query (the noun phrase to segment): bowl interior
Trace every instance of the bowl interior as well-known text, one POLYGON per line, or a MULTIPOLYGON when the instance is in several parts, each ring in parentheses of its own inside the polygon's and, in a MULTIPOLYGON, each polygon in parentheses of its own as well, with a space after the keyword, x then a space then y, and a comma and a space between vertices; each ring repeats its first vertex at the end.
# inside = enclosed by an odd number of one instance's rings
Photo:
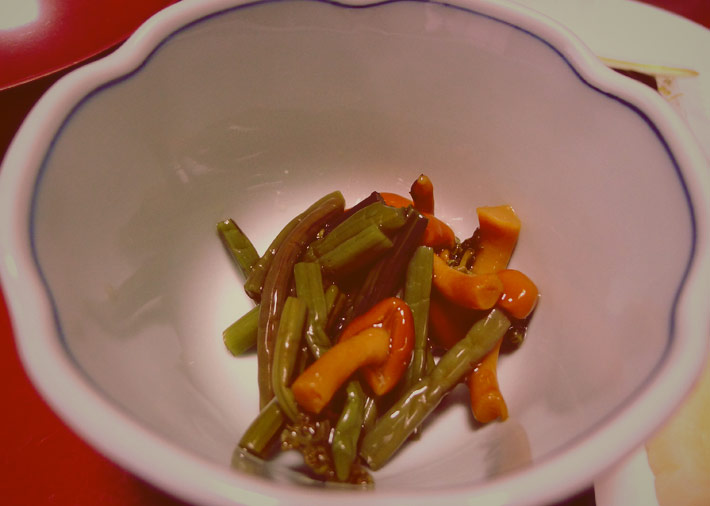
MULTIPOLYGON (((464 238, 475 229, 477 205, 513 204, 524 225, 512 264, 537 281, 543 296, 523 348, 500 359, 499 378, 512 418, 480 428, 471 419, 462 386, 445 401, 415 444, 408 444, 376 477, 379 489, 449 487, 479 483, 576 448, 583 437, 615 415, 648 382, 672 339, 672 311, 692 250, 693 224, 683 184, 675 163, 652 124, 635 107, 585 81, 548 41, 521 28, 471 10, 432 3, 398 2, 358 9, 319 1, 269 2, 222 11, 174 32, 135 70, 93 90, 70 113, 48 151, 35 192, 31 225, 34 253, 54 305, 64 349, 95 389, 158 436, 212 462, 229 467, 234 446, 257 412, 256 357, 233 358, 224 348, 220 332, 250 307, 237 274, 214 231, 216 221, 232 216, 262 252, 283 224, 325 193, 340 189, 350 205, 375 190, 407 193, 411 182, 423 171, 435 182, 438 214, 464 238)), ((293 466, 287 457, 274 465, 293 466)))

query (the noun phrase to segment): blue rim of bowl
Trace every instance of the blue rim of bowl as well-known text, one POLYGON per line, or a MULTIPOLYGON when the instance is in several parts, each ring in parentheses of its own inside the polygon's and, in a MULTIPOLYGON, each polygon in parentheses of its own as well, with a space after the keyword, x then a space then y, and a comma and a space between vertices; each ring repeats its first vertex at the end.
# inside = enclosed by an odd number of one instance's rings
MULTIPOLYGON (((675 338, 675 322, 679 299, 697 252, 697 226, 692 199, 678 163, 668 143, 656 125, 641 108, 621 97, 589 82, 572 63, 569 58, 550 41, 516 24, 468 7, 435 0, 386 0, 364 4, 353 5, 331 0, 257 0, 216 10, 180 26, 162 38, 134 69, 98 85, 84 94, 78 102, 70 108, 49 143, 40 165, 32 190, 28 224, 32 258, 50 303, 55 327, 66 354, 96 391, 102 391, 80 364, 68 346, 53 293, 41 267, 35 242, 34 223, 40 184, 52 152, 63 130, 83 104, 102 91, 131 78, 145 68, 156 53, 174 37, 199 24, 235 11, 257 7, 265 4, 307 2, 326 4, 345 9, 368 9, 393 4, 407 3, 436 5, 457 10, 504 24, 529 36, 542 43, 561 58, 580 82, 596 92, 627 107, 642 119, 660 142, 669 158, 677 175, 688 209, 691 228, 691 245, 689 257, 674 296, 668 324, 668 338, 661 357, 642 383, 627 396, 626 401, 633 401, 656 376, 666 357, 675 338)), ((540 457, 536 462, 549 461, 604 425, 607 421, 615 417, 625 406, 622 404, 600 419, 586 431, 540 457)), ((119 405, 112 402, 113 409, 123 411, 119 405)), ((512 469, 507 474, 512 474, 522 469, 512 469)))

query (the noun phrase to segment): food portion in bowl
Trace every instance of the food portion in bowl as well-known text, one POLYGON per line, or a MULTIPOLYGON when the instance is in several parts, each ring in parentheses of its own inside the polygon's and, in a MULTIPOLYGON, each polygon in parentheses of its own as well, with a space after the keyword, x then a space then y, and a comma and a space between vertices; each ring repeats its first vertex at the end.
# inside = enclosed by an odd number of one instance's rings
POLYGON ((497 364, 501 347, 511 350, 521 345, 539 297, 538 287, 524 273, 507 267, 518 240, 521 221, 509 205, 477 208, 479 225, 469 238, 459 241, 451 227, 434 215, 434 189, 431 180, 422 173, 411 186, 410 199, 394 193, 376 192, 347 210, 341 192, 327 194, 289 222, 261 256, 232 218, 218 223, 216 228, 225 246, 246 279, 244 289, 257 305, 223 332, 224 343, 234 356, 256 347, 260 412, 239 441, 239 448, 266 459, 276 448, 301 451, 309 475, 320 480, 365 484, 373 482, 368 470, 379 470, 406 441, 417 438, 422 423, 454 387, 464 382, 468 385, 472 415, 479 424, 508 419, 508 409, 497 381, 497 364))

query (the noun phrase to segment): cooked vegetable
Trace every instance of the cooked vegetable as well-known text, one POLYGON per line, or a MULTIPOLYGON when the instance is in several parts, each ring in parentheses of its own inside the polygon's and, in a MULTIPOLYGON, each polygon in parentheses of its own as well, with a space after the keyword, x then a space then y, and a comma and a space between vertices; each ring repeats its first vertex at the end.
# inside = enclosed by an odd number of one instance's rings
MULTIPOLYGON (((341 212, 344 208, 344 200, 339 192, 333 192, 321 198, 300 214, 287 223, 284 227, 274 239, 264 253, 254 265, 244 285, 244 289, 251 298, 258 302, 261 300, 262 292, 267 274, 269 271, 275 256, 280 246, 286 239, 296 226, 300 224, 305 218, 309 216, 313 217, 313 212, 331 204, 334 198, 340 197, 342 203, 341 212)), ((334 216, 329 216, 329 220, 334 220, 338 218, 338 214, 336 212, 334 216)), ((327 224, 328 220, 323 224, 327 224)))
POLYGON ((285 416, 275 396, 260 412, 258 416, 254 419, 240 440, 239 446, 258 456, 264 457, 269 446, 281 429, 285 420, 285 416))
POLYGON ((468 309, 451 303, 447 301, 440 295, 433 293, 430 302, 429 322, 430 334, 438 344, 446 349, 449 349, 465 336, 471 326, 480 316, 480 311, 468 309))
POLYGON ((328 309, 324 291, 321 270, 317 264, 310 262, 299 262, 294 267, 294 278, 297 295, 306 303, 308 310, 307 317, 308 321, 306 331, 306 342, 310 351, 315 358, 319 358, 331 345, 331 341, 326 332, 326 326, 328 319, 328 309))
POLYGON ((388 206, 381 202, 375 202, 354 213, 323 237, 313 242, 309 247, 305 256, 305 260, 316 261, 342 244, 356 236, 372 226, 385 233, 390 233, 402 227, 407 219, 403 209, 388 206))
POLYGON ((393 241, 393 246, 373 267, 366 276, 354 301, 349 317, 351 319, 364 313, 381 300, 394 295, 401 287, 409 260, 419 244, 428 220, 416 212, 412 212, 408 215, 406 224, 399 230, 393 241))
POLYGON ((226 347, 233 355, 238 356, 250 349, 256 344, 258 330, 259 314, 260 307, 257 305, 233 323, 223 331, 223 340, 226 347))
POLYGON ((370 225, 354 236, 341 243, 333 249, 322 255, 317 261, 324 271, 332 275, 337 275, 341 276, 371 263, 383 253, 392 247, 392 241, 375 225, 370 225))
POLYGON ((451 228, 434 216, 433 184, 424 173, 411 185, 412 200, 393 194, 375 192, 348 210, 339 191, 325 196, 287 224, 258 261, 253 247, 236 223, 228 219, 217 226, 221 237, 247 278, 245 290, 259 304, 223 332, 224 344, 233 354, 241 354, 256 342, 260 411, 239 442, 240 449, 265 458, 279 433, 282 449, 301 451, 309 475, 323 480, 367 484, 372 481, 363 464, 378 470, 408 439, 416 437, 422 422, 454 387, 467 378, 474 417, 482 423, 508 418, 507 407, 499 388, 496 367, 503 341, 522 340, 539 295, 535 284, 521 272, 506 268, 521 226, 510 206, 477 208, 481 225, 469 239, 459 242, 451 228), (386 412, 378 419, 378 409, 386 412))
POLYGON ((498 276, 501 280, 504 288, 498 306, 502 308, 515 318, 520 319, 524 319, 529 316, 537 304, 539 293, 537 288, 533 281, 523 273, 517 270, 509 269, 498 272, 498 276))
MULTIPOLYGON (((422 212, 421 214, 429 221, 421 240, 421 244, 432 247, 437 250, 444 248, 453 248, 456 241, 455 235, 452 229, 445 223, 430 213, 422 212)), ((382 192, 381 195, 387 204, 394 207, 413 207, 414 203, 410 200, 397 194, 392 193, 382 192)))
POLYGON ((477 421, 485 424, 499 418, 504 421, 508 416, 507 406, 499 387, 497 373, 497 363, 502 340, 502 337, 475 367, 468 377, 468 383, 472 413, 477 421))
POLYGON ((362 429, 366 396, 357 380, 351 380, 346 387, 346 401, 333 433, 332 452, 336 476, 340 481, 346 481, 350 475, 352 466, 358 454, 357 445, 362 429))
POLYGON ((272 384, 275 395, 284 414, 291 420, 296 420, 299 412, 292 391, 288 388, 291 381, 291 377, 296 363, 305 324, 307 307, 303 301, 295 297, 288 297, 284 305, 280 320, 275 346, 272 373, 272 384))
POLYGON ((479 243, 472 269, 473 274, 486 274, 499 272, 507 266, 517 242, 521 226, 520 220, 511 206, 505 206, 482 207, 476 208, 479 222, 479 243))
POLYGON ((472 309, 490 309, 498 302, 503 291, 503 284, 496 274, 481 274, 475 275, 460 271, 449 266, 439 256, 434 256, 433 263, 433 283, 436 288, 445 298, 454 303, 472 309))
POLYGON ((425 213, 434 214, 434 202, 433 185, 428 176, 421 174, 413 183, 410 189, 410 194, 412 198, 414 206, 420 212, 425 213))
POLYGON ((430 351, 428 336, 431 291, 433 271, 433 249, 420 245, 415 252, 408 266, 405 284, 404 300, 411 310, 414 329, 414 342, 411 362, 406 374, 405 388, 410 387, 425 375, 430 351))
POLYGON ((271 384, 274 345, 282 308, 288 294, 294 266, 306 247, 330 218, 343 212, 344 206, 344 198, 340 192, 333 192, 319 201, 302 215, 300 219, 277 249, 274 255, 264 281, 260 307, 259 330, 257 340, 258 380, 261 406, 266 405, 273 395, 273 388, 271 384))
POLYGON ((389 353, 385 360, 364 368, 361 373, 375 394, 381 396, 387 393, 395 386, 406 370, 411 358, 414 345, 414 323, 410 308, 403 300, 396 297, 390 297, 379 302, 364 314, 354 319, 345 329, 341 335, 339 342, 344 343, 370 328, 384 330, 388 336, 389 342, 389 353))
POLYGON ((252 271, 254 265, 259 261, 259 255, 255 248, 249 239, 231 218, 217 223, 217 231, 224 245, 239 268, 244 276, 248 276, 252 271))
POLYGON ((364 438, 361 445, 360 455, 372 470, 377 470, 390 458, 450 391, 467 375, 484 355, 488 353, 509 327, 510 322, 502 311, 493 308, 486 317, 474 324, 466 336, 443 355, 431 373, 419 381, 398 400, 392 406, 377 422, 375 426, 364 438))
POLYGON ((293 383, 291 388, 295 398, 299 405, 309 412, 317 414, 329 403, 335 393, 346 380, 358 369, 364 366, 383 362, 387 359, 389 352, 390 337, 387 331, 380 328, 368 328, 348 339, 340 341, 309 366, 293 383))

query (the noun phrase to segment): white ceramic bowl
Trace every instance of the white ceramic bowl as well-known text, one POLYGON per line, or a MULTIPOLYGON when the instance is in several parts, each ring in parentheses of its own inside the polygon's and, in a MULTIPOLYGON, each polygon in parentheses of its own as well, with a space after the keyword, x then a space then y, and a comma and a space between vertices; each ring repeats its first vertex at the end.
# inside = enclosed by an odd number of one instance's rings
POLYGON ((267 1, 247 4, 225 0, 185 0, 153 17, 118 51, 63 78, 35 107, 13 143, 0 172, 1 272, 21 356, 34 383, 56 411, 85 439, 121 465, 154 484, 197 504, 320 504, 392 501, 410 504, 518 504, 551 501, 573 493, 643 441, 677 405, 704 362, 710 286, 708 167, 683 124, 653 91, 605 69, 576 38, 546 18, 512 4, 462 0, 449 4, 404 1, 370 5, 313 1, 267 1), (442 406, 417 443, 406 446, 376 477, 375 491, 320 488, 300 479, 283 463, 234 470, 230 464, 234 445, 257 411, 254 357, 232 358, 221 344, 221 330, 250 305, 213 229, 216 220, 233 216, 262 250, 285 221, 326 192, 340 188, 351 204, 374 189, 404 192, 422 170, 435 180, 439 214, 463 236, 475 228, 475 206, 511 203, 525 224, 513 263, 537 281, 544 295, 523 348, 501 360, 499 377, 512 415, 508 421, 475 428, 459 389, 442 406))

